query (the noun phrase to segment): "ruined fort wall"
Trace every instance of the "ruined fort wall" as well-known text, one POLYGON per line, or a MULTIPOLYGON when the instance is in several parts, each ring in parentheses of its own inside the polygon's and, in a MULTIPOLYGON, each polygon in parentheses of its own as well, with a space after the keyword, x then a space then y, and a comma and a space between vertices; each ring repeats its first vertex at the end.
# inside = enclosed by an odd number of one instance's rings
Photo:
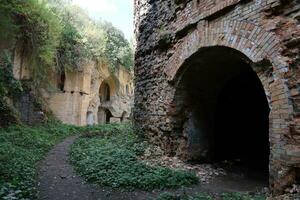
POLYGON ((181 0, 135 0, 135 21, 136 49, 135 72, 135 99, 134 118, 137 126, 152 140, 163 147, 165 151, 171 155, 184 155, 186 139, 181 132, 176 129, 176 122, 173 117, 176 110, 174 99, 176 88, 173 82, 176 78, 178 72, 187 59, 200 49, 205 47, 222 46, 229 47, 240 52, 250 59, 253 64, 265 69, 262 71, 254 67, 264 87, 271 108, 269 133, 271 146, 270 165, 270 183, 274 191, 281 191, 295 182, 295 174, 300 165, 300 124, 299 109, 300 105, 299 84, 300 77, 299 64, 299 39, 300 35, 299 24, 299 1, 261 0, 181 0), (263 61, 267 61, 268 65, 264 66, 263 61))
MULTIPOLYGON (((113 72, 111 72, 106 64, 98 63, 92 61, 78 69, 72 71, 68 70, 62 73, 54 72, 49 72, 46 82, 51 83, 46 89, 40 88, 41 99, 43 99, 47 105, 45 105, 54 115, 58 119, 64 123, 83 126, 89 124, 96 124, 100 123, 98 119, 98 113, 100 108, 108 109, 112 114, 110 122, 119 122, 124 119, 128 119, 131 113, 131 109, 133 105, 133 74, 128 70, 121 66, 113 72), (109 83, 111 95, 110 102, 101 102, 100 99, 101 94, 100 85, 105 82, 109 83)), ((21 115, 24 122, 34 122, 41 118, 46 114, 38 110, 33 112, 33 98, 26 97, 30 94, 21 98, 17 105, 24 114, 21 115)), ((14 64, 13 69, 14 77, 18 80, 30 80, 31 77, 27 60, 22 54, 21 50, 17 49, 14 54, 14 64)))
POLYGON ((50 92, 45 96, 54 115, 64 123, 78 125, 97 124, 99 123, 98 114, 100 107, 107 107, 112 114, 112 118, 111 122, 120 122, 123 112, 128 113, 127 118, 131 112, 131 107, 133 99, 131 95, 120 92, 120 88, 124 88, 128 84, 132 84, 132 78, 130 74, 127 70, 120 69, 114 74, 109 71, 106 65, 99 66, 95 63, 91 63, 83 67, 82 71, 65 72, 66 78, 63 91, 50 92), (101 94, 100 87, 103 82, 108 82, 110 87, 111 94, 111 98, 107 105, 102 105, 100 98, 101 94), (123 75, 118 73, 123 70, 123 75))

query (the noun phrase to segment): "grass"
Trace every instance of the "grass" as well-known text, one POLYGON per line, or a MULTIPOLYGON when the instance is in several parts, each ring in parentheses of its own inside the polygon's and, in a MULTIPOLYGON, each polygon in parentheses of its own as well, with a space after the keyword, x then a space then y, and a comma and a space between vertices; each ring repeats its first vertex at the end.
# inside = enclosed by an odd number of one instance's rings
POLYGON ((182 195, 181 196, 175 195, 167 192, 163 192, 165 193, 160 194, 158 198, 155 200, 215 200, 209 195, 200 193, 195 195, 196 196, 182 195))
MULTIPOLYGON (((39 126, 31 127, 22 125, 18 126, 12 126, 0 129, 0 199, 35 199, 37 194, 36 185, 36 176, 37 164, 54 145, 70 135, 77 133, 86 133, 74 143, 71 149, 71 161, 74 165, 77 172, 78 172, 89 181, 104 186, 109 186, 114 188, 151 190, 154 189, 174 188, 197 183, 198 179, 194 173, 183 171, 177 171, 162 167, 150 167, 137 158, 143 154, 144 150, 147 146, 147 143, 134 134, 130 125, 126 124, 116 125, 106 125, 90 127, 77 127, 68 125, 64 125, 56 122, 50 122, 39 126)), ((213 200, 214 198, 205 194, 198 194, 194 196, 178 196, 168 193, 164 193, 159 196, 157 200, 213 200)), ((237 193, 226 193, 222 195, 222 200, 264 200, 264 197, 244 195, 237 193)))
MULTIPOLYGON (((207 194, 201 193, 199 193, 193 196, 187 195, 183 195, 179 196, 166 192, 161 194, 160 194, 158 198, 155 200, 214 200, 215 198, 207 194)), ((223 200, 265 200, 266 198, 262 196, 258 195, 250 195, 238 193, 222 193, 218 199, 223 200)))
POLYGON ((15 126, 11 126, 7 128, 1 128, 0 131, 0 199, 36 199, 36 174, 37 164, 54 145, 71 134, 82 132, 92 128, 81 128, 63 124, 56 122, 50 122, 39 126, 31 127, 23 125, 15 126))
POLYGON ((142 154, 147 144, 134 134, 130 125, 128 124, 122 124, 120 125, 107 125, 103 127, 99 133, 93 134, 80 138, 72 145, 71 152, 71 161, 75 167, 76 171, 85 178, 88 182, 96 183, 102 186, 109 186, 115 188, 130 190, 138 189, 147 190, 169 188, 176 188, 176 187, 198 183, 198 179, 195 174, 190 172, 170 169, 162 167, 152 167, 145 164, 137 158, 142 154))
POLYGON ((264 200, 267 199, 263 196, 259 195, 249 195, 237 193, 224 193, 222 196, 223 200, 264 200))

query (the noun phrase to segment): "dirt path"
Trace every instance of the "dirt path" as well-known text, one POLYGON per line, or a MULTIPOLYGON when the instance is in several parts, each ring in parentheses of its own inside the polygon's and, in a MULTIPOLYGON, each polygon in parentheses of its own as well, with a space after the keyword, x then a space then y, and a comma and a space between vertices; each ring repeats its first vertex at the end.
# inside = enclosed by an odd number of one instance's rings
MULTIPOLYGON (((101 187, 86 183, 82 178, 75 174, 72 166, 68 162, 68 154, 70 147, 78 136, 73 136, 68 138, 61 143, 55 146, 48 154, 45 160, 41 163, 39 173, 39 182, 38 189, 39 193, 38 198, 40 200, 148 200, 158 196, 158 194, 164 191, 157 191, 147 192, 143 191, 129 192, 114 191, 107 187, 101 187)), ((201 185, 201 184, 190 187, 187 187, 175 190, 168 190, 168 192, 180 194, 184 193, 189 194, 200 192, 221 193, 225 191, 230 191, 235 192, 239 191, 243 192, 248 191, 253 191, 257 190, 257 182, 253 181, 253 182, 236 177, 230 176, 232 177, 223 178, 216 180, 209 184, 201 185)))
POLYGON ((86 183, 82 178, 75 174, 72 166, 68 162, 68 154, 70 147, 78 136, 74 136, 68 138, 61 143, 55 146, 48 154, 45 160, 41 163, 39 173, 39 182, 38 189, 39 193, 38 198, 40 200, 122 200, 120 199, 129 200, 145 200, 150 198, 148 197, 153 197, 154 193, 145 192, 141 191, 135 192, 119 192, 113 191, 109 188, 104 188, 94 185, 86 183))

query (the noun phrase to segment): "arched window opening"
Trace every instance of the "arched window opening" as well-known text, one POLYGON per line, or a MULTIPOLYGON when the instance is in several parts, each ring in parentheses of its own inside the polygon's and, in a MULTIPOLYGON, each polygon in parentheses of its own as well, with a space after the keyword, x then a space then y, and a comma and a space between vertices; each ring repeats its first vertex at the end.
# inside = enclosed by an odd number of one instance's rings
POLYGON ((109 87, 108 83, 104 82, 103 82, 100 87, 99 92, 101 102, 103 102, 110 101, 111 99, 110 95, 111 95, 110 85, 109 87))
POLYGON ((106 101, 110 101, 110 89, 108 84, 106 82, 105 86, 104 99, 106 101))
POLYGON ((110 123, 110 119, 112 116, 111 112, 107 109, 105 110, 106 114, 106 124, 109 124, 110 123))
POLYGON ((123 112, 121 118, 120 117, 120 122, 124 122, 124 121, 126 117, 127 112, 123 112))
POLYGON ((130 86, 126 85, 126 94, 129 94, 130 92, 129 87, 130 86))
POLYGON ((57 79, 57 88, 62 91, 64 91, 65 80, 66 78, 64 70, 63 70, 58 74, 57 79))

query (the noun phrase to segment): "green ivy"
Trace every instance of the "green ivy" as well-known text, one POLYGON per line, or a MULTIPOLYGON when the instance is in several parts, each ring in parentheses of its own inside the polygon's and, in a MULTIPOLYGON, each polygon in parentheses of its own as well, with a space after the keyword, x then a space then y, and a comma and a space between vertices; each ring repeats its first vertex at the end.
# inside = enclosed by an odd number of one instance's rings
POLYGON ((40 0, 2 0, 0 7, 0 12, 5 17, 4 22, 0 24, 2 35, 1 41, 3 41, 8 34, 6 29, 5 31, 2 26, 7 27, 11 27, 15 30, 10 33, 13 37, 9 38, 17 43, 14 46, 21 49, 24 57, 28 59, 28 66, 30 70, 34 85, 39 88, 46 84, 46 79, 48 72, 54 67, 54 58, 56 54, 56 49, 58 45, 61 29, 58 16, 49 9, 46 1, 40 0))
POLYGON ((138 156, 142 154, 147 144, 134 134, 130 125, 126 124, 121 125, 105 125, 111 128, 102 129, 98 134, 91 135, 90 134, 77 140, 71 149, 71 162, 74 164, 76 171, 89 181, 104 186, 109 186, 115 188, 127 189, 131 190, 136 189, 150 190, 154 189, 175 188, 185 185, 197 184, 198 180, 195 173, 178 170, 172 170, 168 168, 156 166, 158 167, 149 166, 138 159, 138 156))
POLYGON ((104 31, 105 29, 105 43, 104 52, 105 56, 110 64, 110 66, 116 66, 121 65, 125 67, 130 70, 133 65, 133 52, 132 48, 129 43, 124 37, 123 33, 119 30, 114 27, 111 23, 104 23, 102 24, 104 31))
POLYGON ((36 180, 37 170, 37 164, 56 143, 73 134, 77 134, 85 132, 91 132, 101 129, 98 127, 77 127, 70 125, 65 125, 53 120, 48 120, 46 123, 33 127, 22 125, 15 125, 4 128, 0 128, 0 199, 36 199, 37 193, 37 184, 36 180))
POLYGON ((82 41, 82 37, 78 32, 76 28, 68 21, 65 21, 64 24, 60 42, 57 53, 58 57, 57 58, 58 69, 71 70, 78 69, 83 65, 88 62, 89 59, 91 59, 91 54, 86 46, 82 41))
MULTIPOLYGON (((73 46, 76 44, 76 50, 68 51, 70 52, 69 57, 75 59, 84 57, 85 58, 92 59, 99 62, 104 62, 108 65, 112 72, 119 68, 120 65, 124 67, 129 70, 131 70, 133 65, 133 48, 131 44, 125 39, 124 34, 110 23, 104 21, 98 20, 92 20, 84 10, 77 6, 64 3, 57 4, 57 2, 53 5, 59 12, 62 17, 64 22, 68 22, 64 26, 67 32, 71 30, 72 34, 70 34, 66 37, 62 38, 62 44, 73 46), (79 52, 83 56, 77 56, 79 52), (75 41, 71 43, 70 41, 75 41)), ((85 61, 78 59, 82 62, 76 62, 79 63, 85 63, 81 61, 85 61)))
POLYGON ((1 0, 0 7, 0 44, 4 44, 7 49, 11 50, 16 46, 21 49, 23 53, 23 57, 27 58, 29 62, 28 65, 32 79, 34 88, 39 88, 44 87, 48 84, 47 77, 50 71, 71 70, 76 70, 91 60, 106 62, 112 71, 116 69, 121 65, 130 70, 133 64, 133 49, 124 37, 123 33, 108 23, 92 20, 84 10, 71 4, 67 1, 61 0, 1 0))

